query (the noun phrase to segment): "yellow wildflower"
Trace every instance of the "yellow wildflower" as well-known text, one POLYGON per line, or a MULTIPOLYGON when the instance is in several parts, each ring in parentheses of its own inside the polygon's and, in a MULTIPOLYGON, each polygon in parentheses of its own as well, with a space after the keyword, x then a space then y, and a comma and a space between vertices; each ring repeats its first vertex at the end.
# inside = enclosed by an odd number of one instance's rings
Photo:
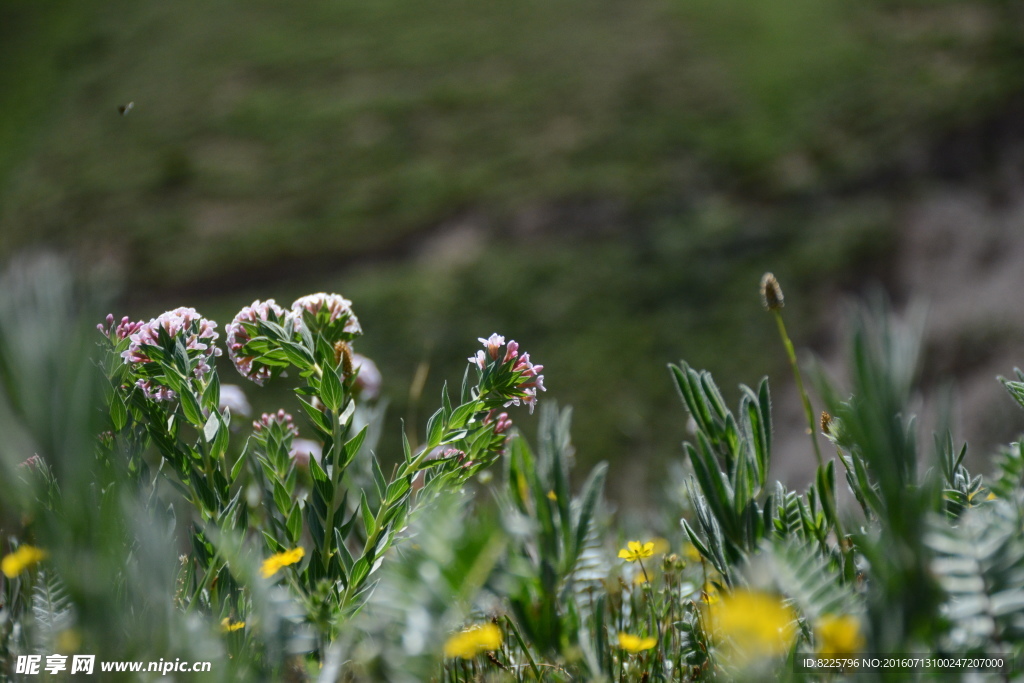
POLYGON ((796 635, 796 613, 778 597, 765 593, 747 590, 736 590, 725 594, 706 608, 708 621, 711 630, 727 650, 741 659, 757 656, 774 656, 787 652, 792 645, 796 635))
POLYGON ((650 557, 654 554, 654 543, 650 542, 642 544, 638 541, 630 541, 628 544, 628 549, 623 549, 619 551, 618 557, 627 561, 631 562, 650 557))
POLYGON ((300 546, 290 550, 273 555, 262 562, 260 571, 263 578, 268 578, 274 575, 283 567, 297 563, 304 557, 305 553, 304 548, 300 546))
POLYGON ((245 621, 232 622, 229 617, 225 617, 220 624, 222 632, 233 632, 241 629, 245 627, 245 621))
POLYGON ((14 552, 5 556, 0 563, 0 571, 9 578, 13 578, 30 568, 44 559, 48 556, 48 552, 30 545, 22 545, 14 552))
POLYGON ((642 637, 620 632, 618 635, 618 642, 620 648, 632 653, 636 653, 653 648, 657 643, 657 637, 642 637))
POLYGON ((817 652, 823 656, 840 656, 856 654, 864 648, 864 638, 860 630, 860 620, 855 616, 826 614, 815 623, 815 634, 818 645, 817 652))
POLYGON ((989 492, 985 500, 988 501, 996 500, 997 498, 996 494, 993 492, 989 492))
POLYGON ((558 499, 556 494, 554 490, 550 490, 546 495, 546 497, 550 500, 556 503, 558 499))
POLYGON ((450 637, 445 643, 443 652, 446 658, 458 657, 464 659, 471 659, 482 652, 497 650, 502 644, 502 634, 498 626, 492 623, 486 623, 472 626, 450 637))

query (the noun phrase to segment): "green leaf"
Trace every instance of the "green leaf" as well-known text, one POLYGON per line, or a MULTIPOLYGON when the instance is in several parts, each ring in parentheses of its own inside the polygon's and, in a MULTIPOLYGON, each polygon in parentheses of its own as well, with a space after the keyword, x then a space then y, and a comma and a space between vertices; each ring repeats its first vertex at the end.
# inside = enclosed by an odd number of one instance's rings
POLYGON ((728 536, 735 540, 737 536, 738 529, 732 507, 733 497, 724 475, 719 469, 710 444, 702 432, 698 432, 698 450, 688 443, 684 444, 684 450, 692 462, 696 478, 713 513, 725 528, 728 536))
POLYGON ((388 485, 384 499, 388 505, 393 505, 402 499, 411 489, 411 483, 407 477, 402 477, 393 481, 388 485))
POLYGON ((480 409, 480 403, 475 401, 461 405, 453 411, 452 415, 448 423, 448 430, 458 430, 464 427, 471 416, 480 409))
POLYGON ((753 497, 754 489, 754 482, 750 474, 751 463, 746 453, 741 453, 736 460, 734 474, 732 478, 733 498, 733 507, 738 516, 744 510, 753 497))
POLYGON ((601 462, 591 472, 582 489, 581 502, 575 521, 575 536, 572 550, 572 563, 578 559, 585 542, 592 519, 603 488, 608 469, 607 463, 601 462))
POLYGON ((174 365, 181 375, 186 376, 190 375, 192 370, 188 355, 187 350, 181 338, 177 337, 174 344, 173 355, 174 365))
POLYGON ((427 437, 426 448, 429 450, 439 445, 441 440, 444 429, 444 408, 437 410, 429 419, 427 425, 427 437))
POLYGON ((326 407, 333 412, 337 413, 341 406, 344 399, 344 391, 339 377, 334 369, 324 367, 323 374, 320 384, 320 397, 326 407))
POLYGON ((385 490, 388 488, 387 481, 380 467, 379 460, 374 453, 370 452, 368 455, 371 467, 370 467, 378 499, 383 500, 385 497, 385 490))
POLYGON ((712 554, 702 540, 700 539, 695 531, 684 518, 679 521, 689 541, 704 558, 711 560, 712 558, 712 554))
POLYGON ((347 467, 358 453, 366 437, 368 430, 368 425, 364 425, 354 437, 344 444, 344 457, 341 466, 343 468, 347 467))
POLYGON ((353 565, 350 578, 350 584, 357 587, 361 584, 364 579, 368 576, 370 568, 370 563, 366 556, 363 556, 353 565))
POLYGON ((110 404, 110 411, 112 424, 115 432, 121 431, 127 423, 127 409, 119 393, 115 391, 112 396, 110 404))
POLYGON ((818 468, 816 474, 816 486, 823 510, 830 524, 834 526, 836 522, 837 514, 836 507, 835 476, 835 460, 829 460, 827 464, 822 468, 818 468))
POLYGON ((469 383, 470 366, 468 364, 465 368, 460 391, 460 403, 465 404, 471 399, 471 391, 469 383))
POLYGON ((275 504, 282 515, 286 515, 292 506, 291 498, 288 492, 279 481, 273 481, 273 496, 275 504))
POLYGON ((468 432, 466 429, 452 432, 450 430, 442 440, 439 445, 445 445, 457 442, 463 439, 467 436, 468 432))
POLYGON ((742 539, 732 542, 722 533, 722 529, 707 501, 700 493, 692 476, 685 484, 686 489, 697 516, 697 520, 707 539, 706 548, 712 553, 707 556, 715 568, 725 577, 729 578, 729 562, 740 560, 741 554, 736 546, 742 539))
POLYGON ((207 483, 204 475, 193 470, 191 481, 192 487, 207 511, 212 512, 217 510, 216 496, 207 483))
POLYGON ((452 406, 448 390, 447 381, 445 381, 442 388, 441 394, 442 404, 442 408, 444 412, 444 416, 446 420, 452 415, 452 406))
POLYGON ((291 364, 303 370, 311 368, 314 364, 314 358, 307 349, 301 345, 290 341, 282 341, 280 349, 281 351, 291 364))
MULTIPOLYGON (((326 485, 329 490, 330 486, 330 479, 322 467, 315 458, 310 458, 309 464, 310 472, 312 478, 315 486, 320 485, 326 485)), ((330 496, 330 492, 329 491, 325 496, 328 500, 330 496)))
POLYGON ((765 530, 765 526, 761 512, 755 500, 750 500, 747 505, 740 513, 743 524, 743 530, 746 548, 755 548, 760 542, 764 536, 765 530))
POLYGON ((213 410, 207 420, 203 429, 204 440, 209 444, 213 442, 217 436, 220 426, 220 414, 213 410))
POLYGON ((286 550, 286 546, 283 545, 276 539, 267 532, 263 530, 262 534, 271 554, 275 554, 286 550))
POLYGON ((193 425, 200 428, 205 423, 199 403, 187 385, 183 385, 183 389, 179 394, 181 407, 187 420, 193 425))
POLYGON ((239 459, 235 461, 231 468, 231 483, 238 481, 239 475, 246 463, 246 458, 249 454, 249 450, 247 446, 239 455, 239 459))
POLYGON ((332 433, 332 428, 330 423, 324 413, 302 398, 299 398, 299 402, 317 430, 324 434, 328 434, 332 433))
MULTIPOLYGON (((758 399, 757 404, 761 414, 760 425, 763 436, 765 458, 764 465, 764 473, 767 474, 771 451, 773 430, 771 414, 771 401, 768 380, 766 376, 761 382, 758 389, 758 399)), ((765 483, 762 480, 762 488, 765 483)))
POLYGON ((225 456, 229 444, 230 436, 230 432, 228 426, 225 422, 220 414, 215 412, 219 426, 216 437, 211 445, 210 455, 213 459, 218 460, 225 456))
POLYGON ((211 412, 215 412, 219 409, 220 399, 220 382, 218 373, 214 371, 209 376, 210 378, 202 396, 202 405, 211 412))
POLYGON ((229 495, 230 484, 224 476, 223 473, 219 467, 214 467, 212 471, 212 478, 217 492, 219 492, 219 499, 224 500, 228 499, 229 495))
POLYGON ((341 413, 338 417, 338 425, 344 427, 350 423, 351 419, 355 412, 356 404, 354 400, 348 399, 341 413))
POLYGON ((314 506, 306 506, 305 513, 307 523, 314 546, 318 549, 323 549, 325 542, 325 533, 324 524, 321 522, 320 517, 314 509, 314 506))
POLYGON ((996 458, 996 472, 994 480, 990 488, 995 495, 1002 499, 1013 500, 1018 494, 1024 484, 1024 440, 1002 448, 996 458))
POLYGON ((1003 377, 998 377, 1012 397, 1024 408, 1024 373, 1018 368, 1013 368, 1020 381, 1009 380, 1003 377))
POLYGON ((376 530, 376 525, 374 516, 369 507, 365 493, 365 492, 361 494, 360 503, 360 509, 367 538, 372 537, 376 530))
POLYGON ((751 453, 753 457, 752 470, 755 474, 757 489, 762 489, 765 485, 770 463, 770 416, 765 423, 765 410, 759 401, 767 399, 767 380, 762 380, 759 395, 755 395, 747 386, 741 386, 744 397, 741 403, 741 415, 742 425, 750 440, 751 453))
POLYGON ((341 566, 344 571, 344 580, 347 584, 349 574, 354 563, 354 559, 348 549, 344 541, 344 535, 341 529, 335 529, 335 541, 341 566))
POLYGON ((301 537, 302 525, 302 518, 300 505, 294 504, 287 520, 287 525, 290 537, 290 541, 292 545, 297 545, 301 537))

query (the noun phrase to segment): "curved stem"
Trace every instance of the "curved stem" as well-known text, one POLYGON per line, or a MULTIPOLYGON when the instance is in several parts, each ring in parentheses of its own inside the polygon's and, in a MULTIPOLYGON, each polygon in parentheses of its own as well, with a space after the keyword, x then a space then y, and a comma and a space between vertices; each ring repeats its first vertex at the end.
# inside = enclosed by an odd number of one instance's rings
POLYGON ((804 385, 797 361, 794 347, 787 333, 780 310, 772 310, 793 372, 797 387, 801 397, 805 414, 808 424, 808 432, 818 466, 822 467, 823 461, 816 435, 816 428, 813 410, 806 390, 804 385))

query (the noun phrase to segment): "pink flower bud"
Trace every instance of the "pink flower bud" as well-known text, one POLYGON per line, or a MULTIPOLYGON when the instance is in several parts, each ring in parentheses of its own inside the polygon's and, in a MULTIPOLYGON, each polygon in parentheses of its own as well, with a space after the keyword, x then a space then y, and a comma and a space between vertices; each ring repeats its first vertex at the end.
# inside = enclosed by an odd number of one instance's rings
POLYGON ((298 436, 298 430, 291 415, 282 409, 274 413, 263 413, 259 419, 253 422, 253 428, 256 433, 260 433, 264 430, 275 424, 280 425, 284 428, 285 433, 294 436, 298 436))
POLYGON ((293 318, 272 299, 264 301, 255 300, 250 306, 245 306, 225 328, 228 354, 239 373, 244 377, 261 386, 270 378, 272 370, 269 366, 260 363, 256 357, 245 352, 245 346, 252 339, 244 324, 254 324, 260 321, 270 321, 282 323, 286 330, 294 324, 293 318))

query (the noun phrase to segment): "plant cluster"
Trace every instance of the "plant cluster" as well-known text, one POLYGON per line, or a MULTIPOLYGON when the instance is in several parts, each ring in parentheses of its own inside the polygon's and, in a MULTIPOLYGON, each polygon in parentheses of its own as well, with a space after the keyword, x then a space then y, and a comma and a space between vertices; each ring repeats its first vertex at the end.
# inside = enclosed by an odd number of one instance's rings
MULTIPOLYGON (((709 374, 680 363, 670 371, 692 423, 680 475, 667 485, 664 499, 629 536, 617 529, 602 493, 607 469, 601 464, 574 489, 570 411, 542 405, 535 448, 517 433, 505 408, 536 405, 544 368, 499 334, 480 339, 453 400, 447 385, 422 437, 387 468, 377 455, 379 373, 352 348, 363 331, 349 301, 336 294, 309 294, 285 309, 270 299, 245 306, 226 327, 224 348, 216 324, 190 308, 177 308, 148 321, 108 318, 100 327, 102 358, 94 364, 86 333, 72 322, 87 317, 68 274, 45 264, 7 274, 0 309, 0 373, 4 390, 1 417, 12 436, 3 447, 3 579, 0 609, 0 671, 11 676, 18 655, 87 652, 115 660, 181 657, 215 662, 204 680, 422 681, 543 680, 661 681, 790 679, 832 680, 838 673, 796 673, 800 657, 903 653, 1019 657, 1024 647, 1024 537, 1020 534, 1024 447, 1015 443, 999 453, 991 479, 972 474, 944 426, 930 453, 919 448, 910 409, 917 358, 916 329, 881 311, 856 317, 847 390, 816 371, 813 381, 826 409, 810 426, 818 461, 812 483, 802 492, 769 482, 773 443, 769 385, 742 387, 737 411, 731 410, 709 374), (246 423, 244 391, 220 381, 216 360, 225 351, 235 370, 252 383, 293 382, 299 421, 283 408, 246 423), (832 451, 817 452, 818 430, 832 451)), ((767 276, 762 291, 792 361, 807 419, 815 420, 782 318, 782 289, 767 276)), ((1024 406, 1024 373, 1003 383, 1024 406)))

